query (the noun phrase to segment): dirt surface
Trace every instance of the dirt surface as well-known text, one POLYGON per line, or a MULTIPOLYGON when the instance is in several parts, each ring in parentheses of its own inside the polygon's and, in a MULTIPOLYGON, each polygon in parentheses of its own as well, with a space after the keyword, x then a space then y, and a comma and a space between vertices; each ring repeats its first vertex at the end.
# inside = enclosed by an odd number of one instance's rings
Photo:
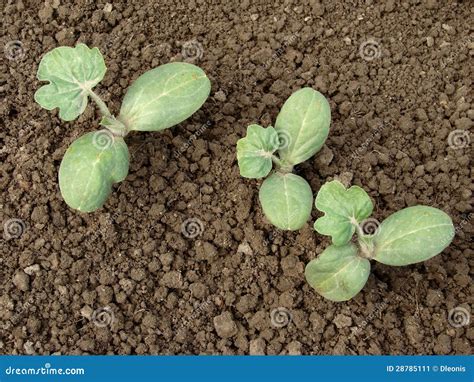
POLYGON ((10 354, 183 354, 472 354, 473 328, 469 321, 473 306, 472 191, 472 130, 474 112, 472 93, 474 38, 473 4, 468 2, 426 0, 398 1, 215 1, 181 0, 143 3, 90 1, 66 2, 62 0, 42 2, 9 0, 2 10, 1 106, 0 155, 0 217, 4 230, 0 243, 0 352, 10 354), (376 203, 374 218, 381 220, 403 207, 422 203, 440 208, 452 215, 458 235, 442 254, 425 263, 397 268, 374 263, 369 281, 361 293, 348 303, 332 303, 317 295, 304 281, 303 267, 329 244, 329 239, 316 234, 312 228, 317 212, 300 232, 280 232, 266 222, 258 202, 259 181, 241 179, 236 161, 235 145, 250 123, 272 124, 282 104, 292 92, 303 86, 315 87, 329 99, 333 117, 329 139, 319 153, 295 170, 309 181, 315 194, 323 183, 336 177, 364 187, 376 203), (202 67, 212 80, 212 95, 200 111, 178 126, 161 133, 133 133, 126 138, 132 156, 129 177, 115 189, 104 208, 92 214, 80 214, 68 208, 59 195, 57 174, 62 155, 75 138, 98 127, 99 113, 92 104, 77 121, 66 123, 33 102, 33 93, 40 85, 34 76, 42 54, 60 45, 74 46, 78 41, 101 49, 108 67, 105 80, 95 88, 115 113, 127 88, 142 72, 172 60, 192 62, 202 67))

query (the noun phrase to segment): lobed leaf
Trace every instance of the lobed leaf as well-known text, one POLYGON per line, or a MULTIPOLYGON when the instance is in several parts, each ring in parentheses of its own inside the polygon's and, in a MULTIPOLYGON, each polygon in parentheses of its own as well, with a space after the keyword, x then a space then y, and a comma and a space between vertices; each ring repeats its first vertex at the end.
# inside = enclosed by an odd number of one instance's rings
POLYGON ((315 221, 314 229, 321 234, 331 236, 333 244, 338 246, 343 245, 350 241, 358 224, 371 215, 373 209, 373 205, 370 198, 362 188, 354 185, 347 190, 341 182, 336 180, 326 183, 322 186, 317 195, 315 203, 316 208, 326 214, 315 221))
POLYGON ((144 73, 128 88, 121 107, 119 118, 130 130, 149 131, 159 131, 175 125, 187 119, 203 105, 210 93, 211 86, 209 80, 203 70, 192 64, 181 62, 173 62, 155 68, 144 73))
POLYGON ((312 191, 308 183, 302 177, 289 173, 284 174, 278 173, 274 173, 262 183, 259 193, 259 199, 264 213, 270 223, 283 230, 298 230, 306 223, 309 218, 311 213, 313 196, 312 191))
POLYGON ((127 146, 122 137, 113 136, 108 130, 98 130, 84 135, 73 142, 66 152, 61 163, 59 171, 59 184, 62 196, 69 206, 82 212, 91 212, 103 206, 111 191, 112 185, 125 179, 128 173, 129 163, 129 154, 127 146))
POLYGON ((279 155, 283 162, 293 165, 300 163, 308 159, 320 150, 328 136, 331 117, 331 112, 329 104, 325 97, 317 91, 311 88, 303 88, 292 94, 286 101, 277 117, 275 128, 278 133, 286 136, 287 141, 285 145, 279 149, 279 155))
POLYGON ((374 260, 389 265, 400 266, 412 264, 427 260, 442 252, 452 241, 455 234, 455 230, 451 219, 447 214, 440 210, 432 207, 424 206, 413 206, 401 210, 389 216, 380 226, 377 234, 374 239, 375 245, 375 255, 374 260))
POLYGON ((79 44, 75 47, 58 47, 47 53, 42 59, 38 67, 37 78, 41 81, 49 81, 50 83, 39 88, 34 95, 34 99, 39 105, 48 110, 59 108, 59 117, 67 122, 76 119, 79 115, 83 113, 87 105, 89 91, 103 79, 106 71, 104 60, 100 52, 97 48, 89 48, 83 44, 79 44))
POLYGON ((264 128, 258 125, 253 124, 248 126, 246 136, 237 142, 237 158, 241 176, 248 178, 261 178, 267 176, 272 168, 272 155, 277 149, 279 144, 278 139, 278 135, 273 127, 264 128))
POLYGON ((367 259, 357 256, 358 250, 356 246, 351 243, 343 246, 337 246, 331 245, 319 256, 308 263, 305 269, 305 276, 307 281, 319 294, 328 299, 334 301, 345 301, 350 299, 359 293, 367 282, 370 272, 370 263, 367 259))

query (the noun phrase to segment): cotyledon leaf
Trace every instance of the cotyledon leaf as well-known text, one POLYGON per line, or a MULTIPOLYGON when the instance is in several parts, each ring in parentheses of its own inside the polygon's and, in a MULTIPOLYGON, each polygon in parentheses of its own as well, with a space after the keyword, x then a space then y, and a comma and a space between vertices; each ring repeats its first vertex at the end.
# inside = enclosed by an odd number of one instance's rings
POLYGON ((114 136, 106 129, 85 134, 73 142, 66 152, 61 163, 59 173, 59 184, 62 196, 69 206, 82 212, 91 212, 103 206, 111 191, 112 185, 125 179, 128 173, 129 163, 129 151, 123 138, 114 136))
POLYGON ((279 148, 279 156, 283 162, 291 165, 295 165, 308 159, 321 149, 328 135, 331 118, 331 112, 329 104, 325 97, 317 91, 311 88, 302 88, 291 95, 284 104, 276 119, 275 128, 278 134, 283 137, 282 140, 286 140, 286 144, 279 148))
POLYGON ((343 245, 350 241, 355 231, 355 226, 371 215, 373 209, 373 205, 371 200, 367 193, 361 188, 357 186, 352 186, 347 190, 341 182, 336 180, 326 183, 320 188, 315 201, 315 207, 326 214, 315 221, 314 229, 321 234, 331 236, 334 245, 343 245))
POLYGON ((374 260, 388 265, 399 266, 407 265, 424 261, 429 259, 442 252, 451 242, 455 234, 455 230, 451 219, 447 214, 440 210, 429 206, 413 206, 401 210, 391 215, 382 222, 374 239, 375 247, 374 255, 374 260))
POLYGON ((283 230, 299 230, 307 221, 311 213, 313 195, 310 187, 306 180, 299 176, 289 173, 284 174, 277 172, 269 177, 263 182, 259 192, 259 199, 264 213, 270 223, 283 230))
POLYGON ((370 262, 366 259, 358 256, 358 249, 354 244, 350 243, 343 246, 337 246, 331 245, 325 250, 319 256, 308 263, 305 269, 305 276, 307 281, 319 294, 328 299, 334 301, 345 301, 350 299, 359 293, 366 283, 370 273, 370 262))
POLYGON ((210 82, 203 70, 192 64, 181 62, 173 62, 155 68, 146 72, 136 79, 126 92, 118 119, 124 123, 129 130, 150 131, 159 131, 175 125, 188 118, 202 106, 209 95, 211 87, 210 82))
POLYGON ((237 142, 237 158, 241 176, 248 178, 261 178, 268 175, 272 168, 272 156, 279 146, 278 135, 273 127, 264 128, 256 124, 248 125, 246 136, 237 142))
POLYGON ((42 81, 49 81, 50 83, 39 88, 36 92, 34 96, 35 101, 47 110, 51 110, 55 108, 59 108, 59 117, 67 122, 75 119, 85 110, 88 100, 89 91, 102 80, 106 72, 106 68, 103 57, 97 48, 89 48, 83 44, 79 44, 75 47, 58 47, 45 54, 39 65, 37 73, 37 78, 42 81))

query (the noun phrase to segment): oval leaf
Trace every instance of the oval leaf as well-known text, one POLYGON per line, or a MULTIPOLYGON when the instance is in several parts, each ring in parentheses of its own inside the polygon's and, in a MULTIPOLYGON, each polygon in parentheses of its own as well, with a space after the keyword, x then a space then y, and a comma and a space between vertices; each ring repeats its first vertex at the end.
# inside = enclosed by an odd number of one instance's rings
POLYGON ((263 210, 270 223, 283 230, 298 230, 306 223, 309 218, 311 213, 313 196, 312 191, 308 183, 302 177, 289 173, 285 174, 275 173, 264 181, 260 189, 259 198, 263 210))
POLYGON ((367 193, 361 188, 357 186, 352 186, 347 190, 341 182, 335 180, 325 183, 320 189, 316 198, 315 205, 317 209, 325 213, 323 217, 317 219, 314 225, 314 229, 321 234, 331 236, 334 245, 343 245, 350 241, 355 231, 355 226, 371 215, 373 209, 373 205, 371 200, 367 193))
POLYGON ((331 245, 320 255, 315 259, 309 262, 305 269, 305 276, 307 281, 319 294, 328 299, 334 301, 345 301, 351 299, 360 292, 366 283, 370 273, 370 262, 366 259, 362 258, 357 255, 357 248, 352 243, 344 246, 337 246, 331 245))
POLYGON ((90 212, 102 207, 111 192, 112 184, 124 180, 128 174, 129 162, 129 154, 127 146, 122 138, 114 136, 106 129, 86 134, 74 141, 67 150, 60 165, 59 176, 59 184, 62 196, 69 206, 83 212, 90 212))
POLYGON ((311 88, 303 88, 292 94, 284 104, 277 118, 275 125, 275 129, 279 135, 285 136, 286 144, 278 150, 282 161, 291 165, 295 165, 308 159, 321 149, 328 135, 331 118, 331 113, 329 104, 325 97, 317 91, 311 88))
POLYGON ((59 117, 67 122, 76 119, 85 109, 87 105, 89 91, 102 80, 106 72, 106 68, 103 57, 97 48, 89 49, 85 44, 78 44, 75 48, 69 47, 58 47, 47 53, 40 62, 37 74, 37 78, 42 81, 51 81, 48 85, 43 86, 37 90, 34 96, 35 101, 47 110, 51 110, 55 108, 59 108, 59 117))
POLYGON ((261 178, 268 175, 272 168, 272 156, 279 146, 278 135, 273 127, 264 128, 258 125, 254 124, 248 126, 246 137, 241 139, 237 142, 237 158, 241 176, 248 178, 261 178))
POLYGON ((174 62, 157 67, 142 74, 128 89, 123 101, 119 118, 130 130, 149 131, 159 131, 175 125, 187 119, 203 105, 209 95, 211 87, 210 82, 203 70, 192 64, 180 62, 174 62))
POLYGON ((375 255, 374 260, 388 265, 401 266, 421 262, 431 258, 442 252, 451 242, 454 237, 455 231, 451 218, 447 214, 440 210, 432 207, 424 206, 413 206, 401 210, 391 215, 382 222, 374 239, 375 245, 375 255))

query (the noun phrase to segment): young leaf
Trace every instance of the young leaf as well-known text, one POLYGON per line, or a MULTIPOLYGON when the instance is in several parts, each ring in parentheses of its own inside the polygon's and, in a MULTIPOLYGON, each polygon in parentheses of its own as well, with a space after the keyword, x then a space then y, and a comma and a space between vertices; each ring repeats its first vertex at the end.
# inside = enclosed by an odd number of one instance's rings
POLYGON ((203 70, 192 64, 180 62, 173 62, 158 67, 144 73, 129 87, 124 98, 118 119, 125 123, 129 130, 150 131, 159 131, 175 125, 183 121, 189 117, 201 107, 209 95, 211 87, 210 82, 203 70))
POLYGON ((246 136, 237 142, 237 158, 241 176, 248 178, 261 178, 268 175, 272 168, 272 155, 277 149, 279 145, 278 140, 278 135, 273 127, 264 128, 256 124, 248 125, 246 136))
POLYGON ((311 212, 313 195, 310 186, 304 179, 299 176, 289 173, 284 174, 280 173, 274 173, 262 183, 259 193, 259 198, 263 211, 270 222, 277 227, 284 230, 298 230, 306 223, 309 218, 311 212))
POLYGON ((114 136, 107 130, 98 130, 84 135, 73 142, 66 152, 61 163, 59 171, 59 184, 62 196, 69 206, 82 212, 91 212, 101 207, 105 202, 111 191, 112 184, 124 180, 128 174, 129 162, 129 152, 123 138, 114 136))
POLYGON ((89 49, 85 44, 78 44, 75 48, 69 47, 58 47, 47 53, 40 62, 37 74, 37 78, 42 81, 49 81, 50 83, 39 88, 36 92, 34 96, 35 101, 47 110, 51 110, 55 108, 59 108, 59 117, 67 122, 76 119, 85 109, 87 105, 89 92, 102 80, 106 72, 106 68, 103 57, 97 48, 89 49))
POLYGON ((442 252, 451 242, 454 237, 455 231, 451 218, 447 214, 440 210, 432 207, 424 206, 413 206, 401 210, 391 215, 383 221, 379 228, 378 233, 374 238, 375 246, 375 255, 374 260, 388 265, 401 266, 421 262, 429 259, 442 252))
POLYGON ((287 136, 287 143, 279 149, 279 155, 282 161, 291 165, 295 165, 308 159, 321 149, 328 135, 331 117, 331 113, 329 104, 325 97, 320 93, 310 88, 304 88, 297 91, 290 96, 284 104, 276 119, 275 128, 277 133, 287 136))
POLYGON ((343 184, 335 180, 325 183, 320 189, 316 198, 315 204, 317 209, 325 213, 323 217, 317 219, 314 225, 314 229, 321 234, 331 236, 333 244, 338 246, 343 245, 350 241, 355 231, 356 226, 362 221, 372 214, 373 206, 370 198, 362 188, 355 186, 346 189, 343 184))
POLYGON ((305 276, 308 283, 320 294, 324 297, 333 301, 345 301, 354 297, 365 285, 369 276, 370 270, 370 262, 366 259, 357 256, 358 250, 355 245, 351 243, 343 246, 337 246, 331 245, 320 255, 308 263, 305 269, 305 276))

